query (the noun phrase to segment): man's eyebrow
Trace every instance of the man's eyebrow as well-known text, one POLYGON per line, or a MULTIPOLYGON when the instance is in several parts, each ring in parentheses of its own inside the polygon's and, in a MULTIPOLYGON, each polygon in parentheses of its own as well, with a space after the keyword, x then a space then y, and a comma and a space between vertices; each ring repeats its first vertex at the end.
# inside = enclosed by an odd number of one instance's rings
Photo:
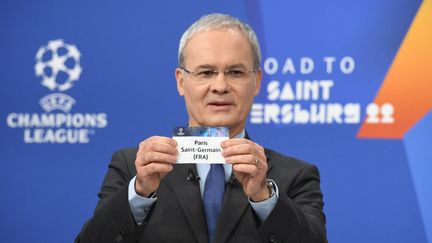
MULTIPOLYGON (((229 69, 242 68, 246 68, 246 66, 242 63, 237 63, 229 65, 225 67, 223 68, 225 69, 229 69)), ((199 70, 197 69, 217 69, 217 66, 209 64, 202 64, 204 65, 200 65, 195 69, 199 70)))
POLYGON ((246 66, 242 63, 236 63, 238 64, 233 64, 226 67, 226 69, 230 69, 241 68, 246 68, 246 66))
POLYGON ((207 64, 202 64, 204 65, 200 65, 195 69, 199 70, 197 69, 217 69, 217 67, 213 65, 207 64))

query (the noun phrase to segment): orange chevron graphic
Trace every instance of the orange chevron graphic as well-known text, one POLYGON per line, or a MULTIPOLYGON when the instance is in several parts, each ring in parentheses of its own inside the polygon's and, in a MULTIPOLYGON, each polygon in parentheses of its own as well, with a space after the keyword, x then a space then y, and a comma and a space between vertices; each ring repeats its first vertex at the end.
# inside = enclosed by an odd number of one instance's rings
POLYGON ((401 46, 374 101, 379 107, 387 102, 394 106, 393 123, 368 123, 368 120, 364 121, 357 135, 360 138, 379 138, 402 139, 404 135, 410 128, 430 111, 432 107, 432 0, 424 0, 421 5, 401 46))

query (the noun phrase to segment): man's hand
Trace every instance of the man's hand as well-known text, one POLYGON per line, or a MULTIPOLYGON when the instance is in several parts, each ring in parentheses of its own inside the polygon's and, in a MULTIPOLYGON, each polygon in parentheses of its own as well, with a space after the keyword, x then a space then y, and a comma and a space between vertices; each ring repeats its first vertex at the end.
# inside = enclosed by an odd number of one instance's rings
POLYGON ((270 193, 266 184, 267 162, 263 147, 247 139, 230 139, 222 142, 221 145, 223 149, 222 153, 227 163, 233 164, 233 173, 237 180, 242 184, 245 194, 254 201, 257 202, 263 201, 269 198, 270 193))
POLYGON ((173 163, 175 163, 177 159, 177 150, 176 148, 177 142, 171 138, 158 136, 154 136, 145 140, 140 143, 135 162, 137 174, 135 186, 136 193, 147 198, 151 193, 156 191, 160 184, 161 179, 169 172, 173 169, 173 163))

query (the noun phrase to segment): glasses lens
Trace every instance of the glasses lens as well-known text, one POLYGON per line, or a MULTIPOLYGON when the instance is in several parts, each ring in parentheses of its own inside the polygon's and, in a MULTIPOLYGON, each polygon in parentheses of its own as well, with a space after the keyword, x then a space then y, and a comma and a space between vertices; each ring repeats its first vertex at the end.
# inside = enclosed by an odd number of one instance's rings
MULTIPOLYGON (((232 81, 240 81, 250 79, 252 75, 254 72, 254 70, 248 70, 240 68, 234 68, 232 69, 227 69, 223 71, 223 73, 226 79, 232 81)), ((212 81, 218 77, 220 71, 216 69, 199 69, 195 71, 189 71, 188 73, 192 76, 198 81, 212 81)))
POLYGON ((216 70, 209 69, 205 69, 203 70, 199 70, 195 72, 195 77, 200 80, 211 80, 218 76, 218 71, 216 70))

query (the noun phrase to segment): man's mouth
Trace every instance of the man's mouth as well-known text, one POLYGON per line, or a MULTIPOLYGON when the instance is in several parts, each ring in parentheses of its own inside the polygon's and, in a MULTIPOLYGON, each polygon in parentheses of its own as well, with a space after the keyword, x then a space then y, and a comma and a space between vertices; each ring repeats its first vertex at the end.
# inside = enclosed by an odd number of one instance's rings
POLYGON ((212 110, 221 111, 231 109, 231 108, 233 105, 233 103, 232 102, 222 101, 211 101, 213 102, 209 102, 208 105, 212 110))

